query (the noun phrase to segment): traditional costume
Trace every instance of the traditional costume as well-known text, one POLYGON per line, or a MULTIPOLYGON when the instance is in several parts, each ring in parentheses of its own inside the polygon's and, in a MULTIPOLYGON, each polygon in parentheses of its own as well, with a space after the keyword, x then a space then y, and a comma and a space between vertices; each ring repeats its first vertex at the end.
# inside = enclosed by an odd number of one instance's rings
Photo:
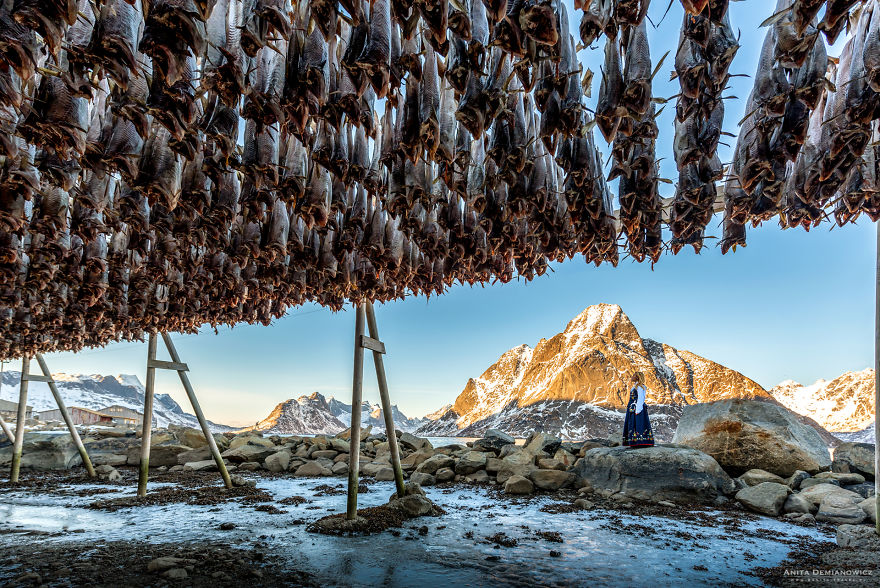
POLYGON ((623 429, 623 445, 633 447, 649 447, 654 445, 654 440, 647 409, 645 405, 646 390, 644 386, 639 385, 631 389, 623 429))

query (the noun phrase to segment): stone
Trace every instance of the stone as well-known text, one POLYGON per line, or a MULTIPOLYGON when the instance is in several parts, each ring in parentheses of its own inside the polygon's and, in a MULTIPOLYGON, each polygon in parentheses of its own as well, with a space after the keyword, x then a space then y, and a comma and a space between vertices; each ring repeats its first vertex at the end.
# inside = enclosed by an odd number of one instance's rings
POLYGON ((502 467, 496 474, 496 480, 499 484, 503 484, 512 476, 517 475, 528 478, 532 472, 536 469, 536 466, 530 464, 522 465, 503 463, 502 467))
POLYGON ((499 453, 505 445, 515 444, 515 439, 511 436, 497 429, 488 429, 483 438, 475 441, 472 448, 477 451, 499 453))
POLYGON ((83 444, 87 451, 94 466, 105 465, 114 466, 119 466, 126 465, 128 460, 128 453, 131 448, 140 446, 140 441, 133 436, 128 437, 116 437, 97 439, 87 437, 83 439, 83 444))
POLYGON ((874 482, 865 482, 857 484, 842 486, 847 490, 858 493, 865 498, 869 498, 874 496, 875 492, 874 482))
POLYGON ((177 464, 179 465, 194 462, 207 460, 212 458, 210 450, 207 446, 204 447, 183 452, 177 455, 177 464))
POLYGON ((294 475, 300 477, 309 477, 326 476, 333 475, 331 471, 314 461, 310 461, 297 468, 294 475))
POLYGON ((389 467, 382 467, 375 475, 375 481, 394 481, 395 477, 393 468, 389 467))
POLYGON ((458 460, 454 469, 456 474, 465 475, 471 474, 477 471, 485 468, 487 461, 487 453, 476 451, 470 451, 458 460))
POLYGON ((443 483, 452 481, 455 477, 454 469, 449 468, 441 468, 435 473, 434 477, 438 483, 443 483))
POLYGON ((837 528, 836 538, 837 544, 841 547, 848 547, 876 551, 880 550, 880 536, 877 535, 874 526, 863 525, 843 524, 837 528))
POLYGON ((567 469, 564 463, 552 458, 542 458, 537 461, 538 467, 542 469, 551 469, 564 471, 567 469))
POLYGON ((486 472, 493 475, 498 473, 500 471, 504 464, 502 460, 498 458, 491 457, 487 459, 485 468, 486 472))
POLYGON ((147 566, 147 571, 152 573, 161 572, 171 569, 177 568, 186 564, 189 563, 186 559, 169 556, 160 557, 150 561, 147 566))
POLYGON ((580 498, 575 500, 573 504, 575 508, 582 510, 588 510, 593 508, 594 504, 590 501, 586 499, 580 498))
POLYGON ((506 464, 521 465, 535 465, 535 457, 533 453, 517 447, 515 452, 513 451, 502 457, 502 461, 506 464))
POLYGON ((818 485, 829 484, 834 485, 839 487, 839 481, 832 479, 824 479, 812 477, 802 480, 799 485, 799 489, 803 491, 811 487, 818 485))
POLYGON ((555 491, 571 483, 574 479, 574 475, 566 471, 561 471, 557 469, 537 469, 531 472, 530 478, 536 487, 542 490, 555 491))
POLYGON ((831 479, 836 480, 840 486, 864 483, 866 479, 863 475, 856 473, 843 473, 827 471, 825 472, 820 472, 814 476, 815 478, 825 480, 831 479))
POLYGON ((484 484, 489 482, 490 478, 488 474, 483 470, 478 470, 464 477, 467 483, 478 484, 484 484))
POLYGON ((401 498, 395 498, 388 502, 388 506, 400 511, 410 518, 421 516, 429 515, 434 513, 434 505, 426 496, 419 494, 409 494, 401 498))
POLYGON ((332 460, 338 455, 338 451, 331 449, 326 449, 320 450, 313 451, 309 457, 312 459, 326 458, 332 460))
POLYGON ((504 491, 506 494, 517 495, 522 495, 531 494, 534 490, 534 485, 532 481, 522 476, 514 475, 508 478, 504 484, 504 491))
POLYGON ((216 463, 213 459, 208 460, 204 460, 193 462, 189 462, 184 464, 184 470, 191 471, 215 471, 218 469, 216 463))
POLYGON ((265 438, 261 435, 250 432, 246 432, 238 435, 230 441, 228 449, 232 450, 245 445, 252 445, 266 447, 274 447, 275 444, 269 439, 265 438))
POLYGON ((810 473, 800 470, 798 470, 786 479, 786 484, 794 490, 798 490, 801 486, 802 482, 810 477, 810 473))
POLYGON ((792 512, 784 515, 784 518, 792 522, 807 525, 814 525, 816 521, 814 516, 809 513, 802 513, 792 512))
POLYGON ((781 484, 786 484, 786 481, 781 477, 766 471, 759 469, 750 469, 738 478, 747 486, 753 486, 765 482, 773 482, 781 484))
POLYGON ((336 462, 331 469, 331 473, 334 475, 345 475, 349 472, 348 462, 336 462))
POLYGON ((846 497, 855 502, 860 502, 863 498, 857 493, 843 489, 833 484, 824 483, 815 485, 801 491, 800 495, 814 504, 818 506, 829 494, 837 494, 846 497))
POLYGON ((194 449, 207 447, 207 441, 202 431, 192 428, 173 424, 169 424, 168 429, 176 438, 181 445, 185 445, 194 449))
MULTIPOLYGON (((83 464, 80 455, 70 435, 64 433, 59 435, 25 431, 22 451, 21 468, 25 469, 48 470, 57 470, 68 469, 83 464)), ((11 464, 12 452, 12 443, 0 448, 0 464, 11 464)))
POLYGON ((733 493, 735 486, 733 481, 711 456, 692 448, 656 446, 634 450, 623 447, 599 447, 591 449, 577 462, 572 470, 576 476, 576 487, 590 486, 598 490, 607 490, 614 493, 623 491, 632 498, 653 502, 667 500, 678 503, 701 502, 713 502, 718 496, 733 493))
POLYGON ((561 463, 566 469, 572 467, 577 460, 576 456, 568 451, 560 447, 553 456, 553 459, 561 463))
POLYGON ((432 444, 427 439, 418 437, 407 432, 405 432, 399 435, 398 442, 400 446, 410 451, 415 451, 432 452, 433 448, 432 444))
POLYGON ((858 473, 863 475, 867 479, 873 480, 875 475, 874 464, 874 454, 875 448, 874 444, 862 443, 842 443, 835 448, 834 453, 834 461, 832 465, 832 471, 844 473, 858 473))
POLYGON ((864 511, 872 523, 876 523, 876 500, 873 496, 858 503, 859 507, 864 511))
POLYGON ((542 452, 552 455, 558 450, 562 442, 559 438, 549 434, 536 432, 528 437, 523 449, 534 454, 542 452))
POLYGON ((333 437, 328 440, 331 448, 336 451, 340 453, 346 453, 346 454, 350 452, 350 443, 336 437, 333 437))
POLYGON ((401 460, 401 465, 404 470, 413 470, 419 465, 434 455, 431 451, 417 451, 402 459, 401 460))
POLYGON ((246 471, 256 471, 262 469, 263 466, 257 462, 244 462, 237 466, 239 470, 246 471))
POLYGON ((288 450, 282 450, 265 457, 264 464, 269 471, 279 473, 287 470, 292 456, 288 450))
POLYGON ((279 451, 274 444, 267 445, 260 443, 258 444, 239 444, 225 451, 220 456, 234 463, 253 462, 261 462, 271 455, 279 451))
POLYGON ((514 444, 506 445, 503 447, 498 455, 498 457, 502 459, 514 453, 521 452, 523 448, 514 444))
POLYGON ((187 570, 183 568, 173 568, 165 571, 162 575, 170 579, 185 579, 189 577, 187 570))
POLYGON ((831 467, 831 458, 826 443, 815 429, 799 422, 794 414, 781 406, 763 400, 731 399, 685 406, 672 443, 697 449, 711 456, 727 471, 736 476, 756 467, 786 478, 798 470, 815 473, 831 467))
POLYGON ((861 497, 857 495, 858 499, 842 494, 847 491, 843 491, 836 493, 830 493, 823 498, 819 505, 819 509, 815 516, 817 521, 839 524, 860 524, 866 519, 868 515, 859 505, 861 501, 861 497))
MULTIPOLYGON (((422 486, 432 486, 436 484, 436 480, 435 476, 427 473, 417 471, 410 476, 410 482, 416 483, 422 486)), ((453 470, 449 470, 450 472, 453 470)))
POLYGON ((359 468, 359 474, 362 476, 374 477, 383 469, 388 468, 387 464, 379 463, 361 462, 359 468))
POLYGON ((240 475, 234 474, 236 475, 231 475, 231 481, 234 487, 243 487, 247 486, 254 487, 256 486, 256 481, 247 479, 240 475))
POLYGON ((786 513, 808 513, 812 514, 818 511, 818 507, 809 500, 798 494, 793 493, 788 496, 783 506, 783 511, 786 513))
POLYGON ((416 468, 416 472, 433 475, 440 469, 445 468, 455 468, 455 460, 449 456, 441 454, 436 454, 419 464, 416 468))
POLYGON ((747 487, 739 491, 735 496, 737 500, 751 510, 764 514, 775 516, 779 514, 784 505, 791 490, 787 485, 775 482, 763 482, 756 485, 747 487))

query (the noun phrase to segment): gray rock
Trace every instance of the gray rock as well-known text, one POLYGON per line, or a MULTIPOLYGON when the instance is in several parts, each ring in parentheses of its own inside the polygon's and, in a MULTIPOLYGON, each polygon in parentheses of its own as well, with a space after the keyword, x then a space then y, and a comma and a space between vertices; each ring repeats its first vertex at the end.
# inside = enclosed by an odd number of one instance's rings
POLYGON ((393 468, 389 467, 384 467, 378 471, 375 476, 376 481, 394 481, 395 477, 393 468))
POLYGON ((400 498, 394 498, 388 504, 389 507, 399 510, 404 513, 407 517, 415 517, 429 515, 434 512, 434 505, 426 496, 418 494, 410 494, 400 498))
POLYGON ((498 457, 502 459, 514 453, 520 452, 523 448, 514 444, 510 445, 505 445, 501 450, 498 457))
POLYGON ((349 468, 347 462, 336 462, 331 469, 331 473, 334 475, 344 475, 348 473, 349 468))
POLYGON ((340 453, 333 449, 326 449, 322 450, 320 449, 312 452, 310 456, 311 459, 316 459, 323 458, 333 460, 340 453))
POLYGON ((570 484, 574 479, 574 475, 566 471, 562 471, 553 469, 538 469, 531 472, 530 478, 536 487, 543 490, 554 491, 570 484))
POLYGON ((464 477, 467 483, 473 483, 482 484, 487 483, 491 480, 489 476, 484 470, 478 470, 464 477))
POLYGON ((875 448, 874 444, 862 443, 842 443, 834 449, 834 462, 831 469, 836 472, 847 473, 852 472, 862 474, 868 479, 873 480, 875 475, 874 466, 874 454, 875 448))
POLYGON ((202 461, 212 459, 212 456, 209 448, 206 446, 204 447, 183 452, 177 455, 177 464, 180 465, 192 462, 202 461))
POLYGON ((839 546, 876 551, 880 550, 880 536, 877 535, 874 527, 865 525, 842 524, 837 529, 836 539, 839 546))
POLYGON ((786 484, 786 480, 772 473, 759 469, 750 469, 738 478, 746 485, 744 486, 753 486, 765 482, 773 482, 781 484, 786 484))
POLYGON ((287 450, 281 450, 266 457, 264 462, 265 468, 272 472, 282 472, 287 470, 291 459, 291 453, 287 450))
POLYGON ((810 477, 810 473, 800 470, 798 470, 786 479, 786 484, 794 490, 798 490, 801 486, 802 482, 810 477))
POLYGON ((563 448, 559 448, 553 456, 553 459, 562 464, 566 469, 572 467, 578 459, 574 454, 568 451, 563 448))
POLYGON ((823 479, 813 477, 802 480, 799 485, 799 489, 802 491, 817 485, 834 485, 839 487, 839 481, 832 479, 823 479))
POLYGON ((875 492, 874 482, 864 482, 859 484, 847 485, 843 486, 843 488, 850 491, 855 492, 866 498, 874 496, 875 492))
POLYGON ((452 481, 455 477, 455 472, 450 468, 441 468, 435 473, 434 477, 438 483, 443 483, 452 481))
POLYGON ((583 510, 588 510, 593 508, 594 504, 590 501, 586 499, 580 498, 574 501, 573 505, 577 508, 583 510))
POLYGON ((536 432, 528 437, 525 444, 524 449, 534 454, 539 452, 543 452, 549 455, 553 455, 560 447, 562 443, 560 439, 552 435, 545 433, 538 433, 536 432))
POLYGON ((719 495, 733 493, 734 482, 709 455, 693 449, 656 446, 632 451, 624 447, 599 447, 591 449, 577 462, 572 470, 577 478, 576 487, 590 486, 597 490, 607 490, 613 493, 622 491, 636 499, 650 501, 669 500, 673 502, 713 502, 719 495))
POLYGON ((736 495, 737 500, 751 510, 764 514, 775 516, 779 514, 788 497, 791 490, 787 485, 775 482, 763 482, 754 486, 750 486, 739 491, 736 495))
POLYGON ((436 484, 436 479, 434 475, 429 474, 417 471, 410 476, 410 482, 418 484, 421 486, 432 486, 436 484))
POLYGON ((253 438, 261 440, 261 443, 255 444, 247 443, 235 445, 236 439, 233 440, 232 447, 221 454, 222 457, 234 463, 253 462, 261 462, 271 455, 278 451, 274 444, 267 445, 262 442, 269 441, 259 438, 253 438))
POLYGON ((147 571, 155 573, 164 571, 180 567, 191 562, 185 559, 169 556, 157 558, 148 563, 147 567, 147 571))
POLYGON ((865 482, 865 478, 863 475, 856 473, 844 473, 827 471, 825 472, 820 472, 814 476, 815 478, 825 480, 832 479, 837 481, 841 486, 859 484, 865 482))
POLYGON ((793 493, 788 496, 783 506, 783 511, 786 513, 807 513, 814 514, 819 509, 812 502, 798 494, 793 493))
POLYGON ((873 496, 858 503, 860 508, 864 511, 873 524, 876 522, 876 498, 873 496))
POLYGON ((473 445, 473 449, 477 451, 499 453, 505 445, 515 444, 515 439, 503 432, 495 429, 490 429, 485 432, 484 438, 476 440, 473 445))
POLYGON ((128 453, 131 448, 140 446, 140 440, 133 437, 116 437, 97 439, 87 437, 83 439, 83 444, 87 451, 92 462, 96 466, 103 465, 118 466, 126 465, 128 460, 128 453))
POLYGON ((218 469, 216 463, 213 459, 194 462, 189 462, 183 465, 184 470, 193 471, 212 471, 218 469))
MULTIPOLYGON (((22 451, 21 468, 25 469, 48 470, 56 470, 69 469, 82 463, 80 455, 69 434, 50 434, 25 431, 22 451)), ((11 463, 12 453, 12 444, 0 448, 0 464, 6 464, 11 463)))
POLYGON ((504 484, 504 490, 506 494, 519 495, 531 494, 534 490, 534 485, 531 480, 519 475, 514 475, 509 477, 504 484))
POLYGON ((500 471, 504 464, 502 460, 498 458, 491 457, 487 459, 485 470, 488 474, 496 474, 500 471))
POLYGON ((859 505, 861 497, 857 499, 838 493, 830 493, 821 500, 816 517, 817 521, 839 524, 859 524, 865 520, 868 515, 859 505))
POLYGON ((231 481, 234 487, 242 487, 246 486, 255 487, 256 485, 256 481, 247 479, 240 475, 234 474, 236 475, 231 475, 231 481))
POLYGON ((468 475, 485 468, 487 461, 487 453, 476 451, 470 451, 462 457, 459 460, 455 465, 455 473, 461 475, 468 475))
POLYGON ((786 477, 799 470, 815 473, 830 467, 831 459, 826 443, 815 429, 799 422, 793 413, 778 405, 758 400, 732 399, 685 406, 672 443, 697 449, 711 455, 723 468, 735 474, 740 474, 750 469, 757 468, 786 477))
POLYGON ((518 447, 515 450, 510 452, 501 458, 505 464, 520 465, 535 465, 535 454, 518 447))
POLYGON ((522 465, 504 463, 496 474, 496 480, 499 484, 503 484, 512 476, 516 475, 528 478, 532 472, 536 469, 536 466, 530 464, 522 465))
POLYGON ((401 446, 410 451, 433 451, 433 446, 427 439, 414 436, 410 433, 404 431, 399 437, 398 441, 401 446))
POLYGON ((843 489, 833 484, 818 484, 802 490, 799 495, 818 506, 829 494, 837 494, 843 496, 856 503, 861 501, 862 497, 857 493, 843 489))
POLYGON ((815 517, 810 513, 802 513, 792 512, 784 515, 784 518, 792 522, 807 525, 814 525, 816 522, 815 517))
POLYGON ((326 476, 333 475, 331 471, 314 461, 309 461, 298 468, 295 472, 295 476, 302 477, 311 477, 326 476))
POLYGON ((446 468, 455 468, 455 460, 447 455, 437 454, 424 461, 416 467, 416 472, 434 475, 439 469, 446 468))
POLYGON ((552 458, 542 458, 537 461, 538 467, 542 469, 551 469, 564 471, 567 469, 564 463, 552 458))

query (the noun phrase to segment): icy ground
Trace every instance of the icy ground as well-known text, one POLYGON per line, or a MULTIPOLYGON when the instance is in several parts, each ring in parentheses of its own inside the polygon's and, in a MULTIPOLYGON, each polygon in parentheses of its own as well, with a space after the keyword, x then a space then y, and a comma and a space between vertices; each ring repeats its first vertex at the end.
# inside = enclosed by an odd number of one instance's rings
MULTIPOLYGON (((540 509, 560 502, 551 496, 515 501, 496 498, 489 489, 476 487, 426 488, 429 497, 448 511, 443 517, 412 520, 401 530, 368 537, 331 537, 307 533, 304 523, 345 509, 345 494, 316 496, 315 488, 328 480, 260 479, 256 483, 278 500, 297 495, 308 501, 297 506, 277 505, 287 511, 281 515, 255 511, 253 504, 233 502, 210 506, 180 504, 130 508, 109 512, 84 508, 94 500, 134 494, 132 485, 116 486, 117 492, 82 497, 23 490, 0 489, 0 551, 14 543, 33 542, 36 548, 55 542, 73 543, 88 551, 97 541, 144 540, 153 543, 182 543, 209 540, 244 547, 261 541, 266 551, 284 559, 290 566, 313 574, 322 586, 494 586, 498 585, 579 586, 688 585, 692 586, 761 585, 760 577, 748 574, 754 567, 778 565, 790 551, 789 541, 827 541, 833 538, 820 531, 732 512, 709 513, 709 522, 717 516, 718 525, 605 510, 549 513, 540 509), (518 541, 514 547, 502 547, 485 539, 500 532, 518 541), (540 531, 557 531, 564 542, 553 542, 536 534, 540 531), (228 532, 218 529, 223 522, 235 522, 236 528, 228 532)), ((393 491, 393 483, 370 483, 370 491, 359 495, 360 507, 383 504, 393 491)), ((0 569, 0 585, 19 574, 15 569, 0 569)), ((68 488, 77 492, 108 487, 83 484, 68 488)), ((342 489, 345 481, 336 479, 329 483, 342 489)), ((151 491, 163 485, 151 483, 151 491)))

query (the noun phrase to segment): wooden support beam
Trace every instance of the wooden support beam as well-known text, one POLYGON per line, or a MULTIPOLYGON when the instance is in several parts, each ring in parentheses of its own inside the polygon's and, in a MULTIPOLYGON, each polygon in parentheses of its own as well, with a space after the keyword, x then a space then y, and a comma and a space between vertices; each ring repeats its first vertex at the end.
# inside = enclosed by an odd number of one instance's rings
POLYGON ((0 415, 0 428, 10 442, 14 443, 14 434, 13 432, 3 418, 0 415))
POLYGON ((361 347, 368 349, 376 353, 382 354, 386 354, 385 344, 378 339, 371 336, 362 335, 361 338, 361 347))
POLYGON ((50 375, 22 374, 22 380, 25 380, 29 382, 39 382, 50 383, 54 384, 54 381, 50 375))
POLYGON ((184 369, 178 371, 179 377, 189 399, 207 442, 212 456, 215 461, 223 479, 225 485, 228 489, 233 487, 231 479, 215 440, 210 430, 187 374, 186 364, 180 363, 180 358, 171 338, 167 333, 163 332, 162 337, 166 347, 172 359, 172 363, 176 365, 183 365, 184 369))
POLYGON ((155 367, 150 365, 152 360, 156 359, 157 341, 155 333, 150 333, 148 343, 148 353, 144 408, 139 469, 138 492, 138 497, 145 497, 146 495, 148 477, 152 423, 153 401, 155 382, 155 367))
MULTIPOLYGON (((148 360, 148 366, 157 369, 162 369, 181 372, 189 371, 188 364, 177 361, 167 361, 154 359, 152 360, 148 360)), ((163 338, 166 336, 163 332, 163 338)), ((167 348, 167 341, 166 346, 167 348)))
POLYGON ((363 304, 357 304, 354 346, 354 363, 350 441, 348 487, 346 519, 351 520, 356 519, 357 514, 361 421, 364 348, 361 343, 364 332, 365 312, 363 304))
MULTIPOLYGON (((16 426, 13 449, 10 478, 10 482, 14 484, 18 483, 21 462, 24 432, 25 432, 26 410, 28 390, 28 380, 22 377, 20 384, 19 403, 17 409, 16 426)), ((30 359, 27 355, 22 358, 22 367, 21 374, 25 374, 29 373, 30 359)))
MULTIPOLYGON (((880 451, 878 451, 878 442, 880 434, 880 221, 876 223, 877 239, 875 285, 875 329, 874 352, 875 390, 875 414, 874 418, 875 436, 874 465, 875 469, 875 513, 880 514, 880 451)), ((880 536, 880 516, 875 516, 875 532, 880 536)))
MULTIPOLYGON (((382 354, 386 353, 383 343, 381 352, 371 348, 377 377, 382 408, 388 440, 398 497, 402 497, 406 494, 395 427, 382 354)), ((379 335, 372 302, 366 302, 366 316, 370 337, 374 340, 379 340, 379 335)))
POLYGON ((42 354, 37 353, 35 357, 43 373, 42 379, 37 379, 37 377, 32 375, 28 375, 28 380, 33 381, 43 381, 47 383, 65 422, 74 443, 81 457, 83 463, 90 477, 96 477, 96 474, 86 449, 70 416, 63 400, 45 361, 42 354))

